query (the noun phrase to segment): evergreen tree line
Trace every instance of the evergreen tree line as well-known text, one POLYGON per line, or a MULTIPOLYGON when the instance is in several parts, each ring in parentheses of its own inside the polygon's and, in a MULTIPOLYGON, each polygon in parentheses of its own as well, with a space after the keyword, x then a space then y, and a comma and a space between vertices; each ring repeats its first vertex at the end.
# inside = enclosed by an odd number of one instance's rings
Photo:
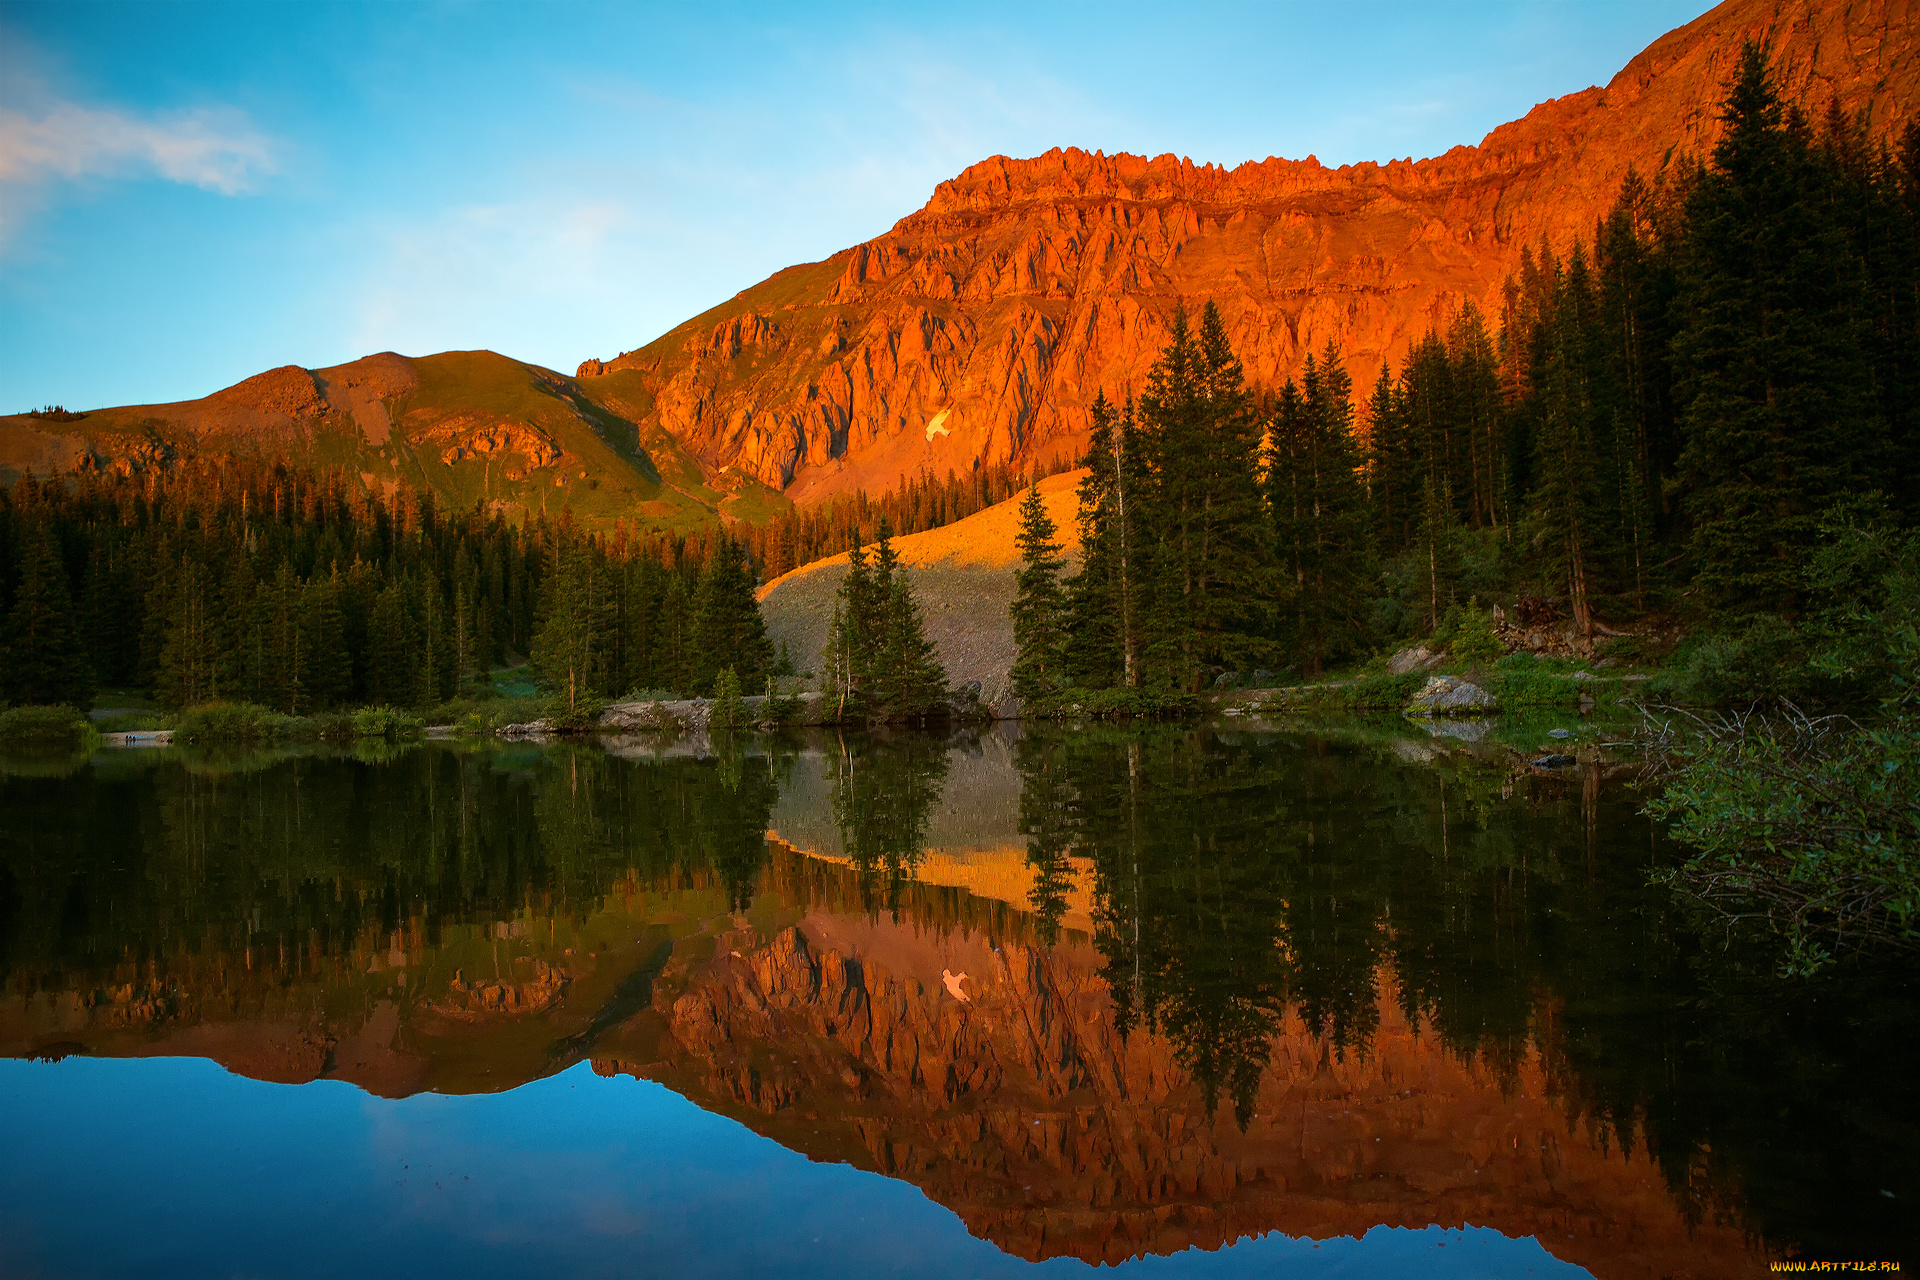
POLYGON ((169 707, 219 700, 255 702, 294 715, 365 702, 417 708, 460 696, 530 652, 542 677, 561 690, 600 695, 636 688, 694 689, 714 676, 703 655, 737 652, 768 666, 744 549, 717 529, 682 537, 616 529, 611 537, 583 534, 567 514, 510 521, 498 513, 441 511, 431 493, 400 485, 388 497, 339 472, 260 463, 189 463, 130 476, 88 469, 42 482, 29 475, 0 496, 0 700, 89 706, 100 687, 151 692, 169 707))
POLYGON ((834 498, 811 508, 789 512, 743 531, 756 563, 762 566, 764 579, 770 581, 796 568, 852 550, 861 536, 859 531, 876 529, 883 518, 896 534, 911 534, 945 526, 1009 499, 1040 480, 1073 468, 1076 463, 1065 456, 1019 468, 1010 462, 983 462, 963 477, 950 469, 942 481, 927 469, 875 500, 862 491, 834 498))
POLYGON ((1022 576, 1013 616, 1022 647, 1015 683, 1028 698, 1074 689, 1193 690, 1213 673, 1268 666, 1310 674, 1388 643, 1449 632, 1464 607, 1504 604, 1517 622, 1569 624, 1585 639, 1647 614, 1728 629, 1794 625, 1814 605, 1816 556, 1841 527, 1910 528, 1920 516, 1920 126, 1909 125, 1896 147, 1835 108, 1818 126, 1781 99, 1762 48, 1747 45, 1724 104, 1725 134, 1708 162, 1676 161, 1651 183, 1632 173, 1590 241, 1524 252, 1495 333, 1471 303, 1418 342, 1398 371, 1386 367, 1362 408, 1332 343, 1269 397, 1251 393, 1211 303, 1195 331, 1181 315, 1138 400, 1098 403, 1080 502, 1081 570, 1068 580, 1038 497, 1024 511, 1022 576))
POLYGON ((834 704, 833 720, 868 719, 911 721, 944 718, 949 714, 947 674, 927 636, 909 575, 892 546, 893 530, 882 514, 871 559, 857 530, 850 533, 849 568, 838 589, 823 662, 822 691, 834 704))

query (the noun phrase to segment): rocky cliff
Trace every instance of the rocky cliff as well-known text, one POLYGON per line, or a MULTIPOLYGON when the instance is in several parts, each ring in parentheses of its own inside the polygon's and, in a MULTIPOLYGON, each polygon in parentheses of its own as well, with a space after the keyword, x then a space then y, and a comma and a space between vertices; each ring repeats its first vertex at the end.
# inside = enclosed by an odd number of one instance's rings
POLYGON ((1042 459, 1081 449, 1095 393, 1118 397, 1139 388, 1177 306, 1218 302, 1253 383, 1275 386, 1330 340, 1339 344, 1360 387, 1468 300, 1497 320, 1502 285, 1525 247, 1545 240, 1561 252, 1611 207, 1630 166, 1651 180, 1681 155, 1705 155, 1718 135, 1722 90, 1745 38, 1770 42, 1786 93, 1817 115, 1836 99, 1848 111, 1870 110, 1876 129, 1896 132, 1914 112, 1920 15, 1911 0, 1730 0, 1649 46, 1609 83, 1545 103, 1472 145, 1430 159, 1326 168, 1315 159, 1271 159, 1227 169, 1176 158, 1056 151, 1022 161, 997 156, 970 167, 887 233, 816 264, 790 268, 640 349, 580 366, 581 383, 638 422, 656 424, 709 468, 737 467, 803 503, 857 487, 876 493, 923 468, 964 471, 980 459, 1042 459))
POLYGON ((0 479, 80 465, 145 466, 182 454, 269 453, 350 466, 372 483, 422 482, 459 506, 481 499, 528 511, 573 506, 584 519, 685 523, 722 515, 749 520, 860 487, 875 494, 922 470, 966 472, 982 460, 1042 461, 1082 450, 1092 398, 1138 390, 1178 308, 1218 302, 1254 385, 1274 387, 1329 341, 1339 344, 1363 393, 1379 369, 1471 300, 1496 323, 1504 282, 1529 244, 1564 249, 1613 205, 1629 167, 1649 178, 1715 142, 1723 87, 1746 38, 1769 42, 1785 93, 1817 116, 1835 101, 1890 136, 1914 116, 1919 66, 1915 0, 1731 0, 1655 42, 1609 82, 1543 104, 1480 141, 1433 158, 1340 166, 1273 158, 1228 169, 1179 158, 1055 151, 1025 160, 992 157, 965 170, 885 234, 821 262, 791 267, 637 350, 581 363, 574 378, 482 351, 408 359, 388 353, 332 369, 278 368, 199 401, 95 411, 76 423, 0 416, 0 479))
POLYGON ((1031 1261, 1070 1255, 1095 1264, 1223 1244, 1271 1231, 1320 1239, 1386 1226, 1491 1226, 1512 1237, 1534 1235, 1548 1251, 1606 1278, 1760 1275, 1766 1263, 1732 1222, 1691 1221, 1642 1143, 1625 1150, 1558 1095, 1538 1053, 1508 1075, 1477 1056, 1453 1053, 1402 1015, 1382 974, 1381 1023, 1367 1051, 1342 1053, 1292 1017, 1275 1039, 1250 1122, 1240 1130, 1228 1105, 1210 1113, 1168 1039, 1149 1032, 1120 1035, 1097 953, 1082 942, 1047 949, 904 921, 820 912, 770 938, 742 929, 722 937, 709 958, 676 958, 655 988, 655 1006, 667 1023, 645 1060, 596 1056, 595 1070, 658 1080, 817 1159, 840 1159, 912 1182, 1002 1249, 1031 1261))

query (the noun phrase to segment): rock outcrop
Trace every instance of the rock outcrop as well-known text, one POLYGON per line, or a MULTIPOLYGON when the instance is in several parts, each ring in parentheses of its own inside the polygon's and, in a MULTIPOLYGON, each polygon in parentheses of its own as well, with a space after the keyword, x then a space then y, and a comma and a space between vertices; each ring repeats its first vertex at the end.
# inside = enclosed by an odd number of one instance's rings
POLYGON ((1083 945, 1041 949, 972 934, 816 913, 769 939, 729 935, 709 960, 669 966, 654 997, 668 1024, 653 1062, 596 1057, 595 1070, 657 1080, 819 1159, 843 1159, 912 1182, 1006 1252, 1034 1261, 1068 1255, 1096 1264, 1223 1244, 1272 1230, 1319 1239, 1364 1232, 1374 1226, 1479 1225, 1538 1238, 1548 1251, 1604 1277, 1756 1275, 1765 1269, 1737 1226, 1688 1222, 1643 1143, 1624 1151, 1555 1096, 1546 1066, 1536 1054, 1509 1073, 1475 1057, 1452 1054, 1401 1013, 1389 974, 1380 975, 1380 1024, 1366 1052, 1341 1051, 1290 1015, 1276 1040, 1247 1126, 1239 1128, 1228 1105, 1211 1112, 1166 1037, 1144 1030, 1121 1036, 1096 952, 1083 945), (969 1000, 955 998, 942 975, 965 972, 969 1000))
POLYGON ((570 505, 586 521, 760 518, 787 499, 804 504, 859 488, 877 494, 922 471, 967 473, 979 462, 1041 462, 1082 452, 1094 396, 1139 390, 1178 307, 1217 302, 1253 385, 1273 388, 1331 341, 1340 347, 1362 395, 1380 369, 1471 301, 1497 325, 1504 283, 1529 245, 1564 250, 1614 204, 1629 168, 1650 179, 1717 140, 1721 97, 1744 39, 1769 43, 1785 94, 1817 116, 1835 102, 1890 137, 1914 116, 1920 71, 1915 0, 1729 0, 1645 49, 1608 83, 1544 103, 1480 141, 1432 158, 1339 166, 1276 157, 1227 169, 1178 157, 1055 151, 1027 159, 988 158, 939 186, 925 206, 879 237, 818 262, 789 268, 635 351, 581 362, 574 379, 481 351, 408 359, 387 353, 333 369, 278 368, 199 401, 95 411, 78 423, 0 416, 0 483, 27 469, 155 465, 183 452, 251 452, 352 461, 369 483, 421 479, 460 507, 479 499, 531 511, 570 505))
POLYGON ((1022 161, 995 156, 965 170, 886 234, 815 264, 792 267, 638 350, 580 365, 582 384, 619 383, 637 415, 675 437, 707 467, 736 466, 803 503, 858 487, 876 493, 921 470, 965 472, 976 460, 1045 459, 1081 449, 1094 396, 1138 390, 1178 307, 1217 301, 1253 383, 1275 386, 1330 341, 1339 344, 1363 393, 1382 365, 1470 300, 1497 322, 1503 285, 1525 247, 1545 240, 1562 253, 1613 205, 1629 167, 1651 180, 1680 156, 1706 154, 1719 133, 1719 103, 1744 39, 1770 42, 1786 94, 1818 115, 1834 100, 1849 111, 1870 110, 1876 129, 1897 131, 1914 112, 1920 15, 1909 0, 1731 0, 1649 46, 1609 83, 1539 105, 1523 119, 1432 159, 1326 168, 1314 158, 1251 162, 1230 170, 1177 158, 1057 151, 1022 161))

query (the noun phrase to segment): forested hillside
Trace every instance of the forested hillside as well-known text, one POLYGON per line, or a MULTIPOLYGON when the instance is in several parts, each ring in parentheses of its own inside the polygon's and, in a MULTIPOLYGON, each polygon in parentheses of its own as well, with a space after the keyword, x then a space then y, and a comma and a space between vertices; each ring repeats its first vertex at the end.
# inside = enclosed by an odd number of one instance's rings
POLYGON ((216 700, 256 703, 290 715, 361 703, 424 708, 486 685, 493 669, 532 653, 536 674, 552 687, 587 684, 599 695, 637 688, 691 689, 709 687, 722 658, 750 642, 738 632, 743 609, 757 629, 746 549, 717 531, 680 535, 583 532, 564 511, 554 519, 443 511, 430 494, 401 485, 385 497, 336 472, 260 464, 185 465, 132 478, 86 471, 41 482, 28 478, 0 494, 0 596, 7 625, 0 637, 0 699, 88 707, 99 688, 149 692, 175 708, 216 700))
POLYGON ((1583 643, 1650 616, 1725 636, 1718 659, 1756 680, 1799 663, 1885 599, 1887 562, 1920 512, 1914 433, 1920 362, 1920 131, 1909 124, 1896 144, 1836 110, 1816 125, 1780 100, 1762 49, 1749 44, 1725 102, 1726 133, 1709 160, 1649 183, 1630 173, 1612 213, 1564 255, 1530 251, 1509 287, 1497 332, 1471 304, 1423 338, 1401 370, 1384 370, 1362 405, 1331 343, 1269 397, 1250 390, 1219 313, 1209 304, 1196 328, 1180 316, 1137 401, 1097 401, 1080 514, 1085 569, 1065 585, 1058 624, 1038 628, 1061 647, 1051 688, 1194 690, 1216 672, 1290 667, 1307 675, 1401 639, 1449 635, 1466 613, 1496 608, 1513 623, 1561 622, 1583 643))

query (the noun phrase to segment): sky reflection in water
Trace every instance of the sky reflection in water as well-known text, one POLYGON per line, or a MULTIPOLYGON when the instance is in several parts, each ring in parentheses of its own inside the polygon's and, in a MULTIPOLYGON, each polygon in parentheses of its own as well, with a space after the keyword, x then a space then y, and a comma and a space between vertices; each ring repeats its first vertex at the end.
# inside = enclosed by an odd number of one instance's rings
MULTIPOLYGON (((1071 1258, 1028 1265, 969 1235, 957 1218, 906 1183, 836 1164, 812 1162, 651 1082, 597 1077, 587 1064, 500 1094, 376 1099, 341 1081, 282 1086, 243 1079, 201 1059, 100 1060, 75 1057, 56 1063, 0 1062, 0 1142, 11 1154, 0 1177, 0 1243, 9 1276, 678 1276, 972 1276, 1093 1274, 1094 1268, 1071 1258)), ((1359 1240, 1298 1241, 1273 1233, 1211 1254, 1197 1250, 1125 1264, 1123 1271, 1144 1276, 1286 1276, 1573 1277, 1589 1273, 1492 1230, 1375 1229, 1359 1240)))
POLYGON ((1668 850, 1639 810, 1631 769, 1596 758, 1549 777, 1515 766, 1547 725, 1496 724, 1480 743, 1436 739, 1398 721, 1287 733, 1151 730, 757 740, 711 754, 704 743, 494 747, 448 744, 231 755, 167 751, 0 764, 0 1273, 29 1275, 594 1274, 997 1275, 1115 1261, 1144 1274, 1709 1276, 1753 1274, 1782 1249, 1892 1258, 1911 1246, 1915 1107, 1895 1072, 1919 1023, 1906 974, 1855 967, 1787 986, 1714 942, 1645 880, 1668 850), (965 973, 970 1003, 955 1002, 941 975, 965 973))

